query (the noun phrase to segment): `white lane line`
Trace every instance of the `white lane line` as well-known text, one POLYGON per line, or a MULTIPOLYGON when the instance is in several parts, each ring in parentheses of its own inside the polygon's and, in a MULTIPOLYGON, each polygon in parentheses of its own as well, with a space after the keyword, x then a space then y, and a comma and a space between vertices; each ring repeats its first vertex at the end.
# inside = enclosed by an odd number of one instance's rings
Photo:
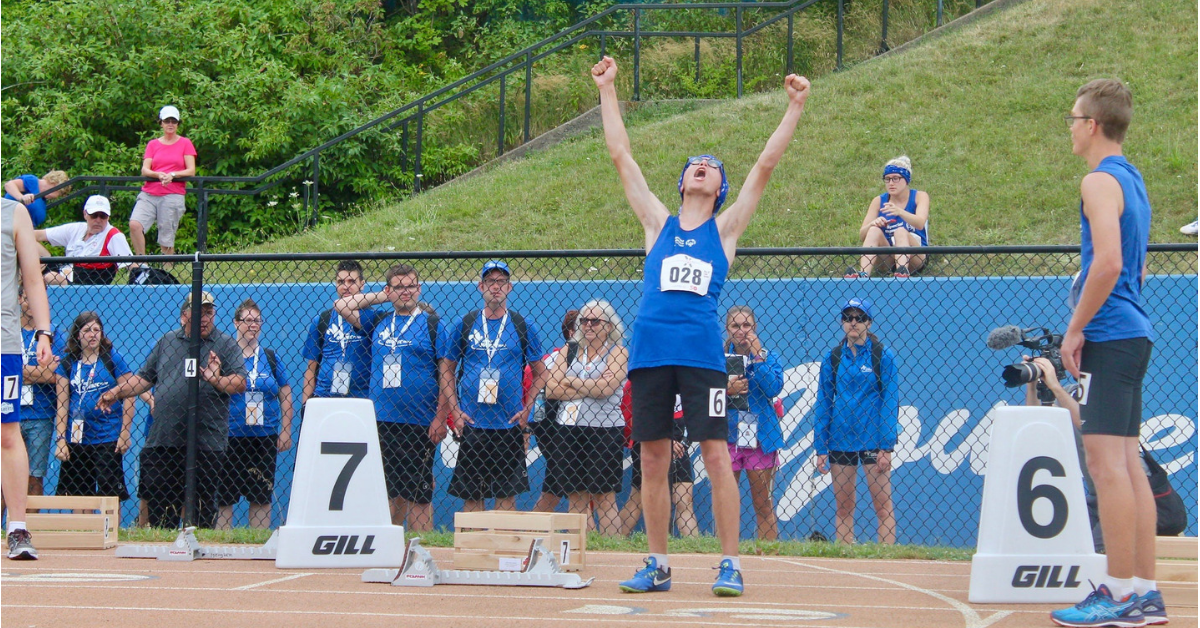
POLYGON ((857 575, 863 578, 893 584, 900 587, 936 598, 951 606, 961 614, 964 620, 965 628, 984 628, 1012 614, 1012 611, 999 611, 984 619, 970 606, 957 600, 934 591, 906 583, 876 576, 861 574, 814 565, 774 558, 774 562, 781 562, 794 565, 807 566, 824 571, 849 575, 857 575))
POLYGON ((233 591, 250 590, 263 586, 297 579, 313 575, 313 573, 299 573, 283 577, 257 583, 232 588, 233 591))

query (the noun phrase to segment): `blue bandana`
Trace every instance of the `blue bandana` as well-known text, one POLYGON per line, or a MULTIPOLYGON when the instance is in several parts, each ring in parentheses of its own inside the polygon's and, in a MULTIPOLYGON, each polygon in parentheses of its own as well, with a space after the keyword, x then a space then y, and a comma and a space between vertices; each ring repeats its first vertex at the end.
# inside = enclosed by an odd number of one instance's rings
MULTIPOLYGON (((729 184, 722 164, 719 170, 722 177, 721 185, 714 206, 713 214, 717 214, 725 201, 729 190, 729 184)), ((681 200, 683 199, 683 185, 684 177, 689 166, 692 158, 689 158, 680 174, 678 184, 681 200)), ((707 158, 717 160, 713 155, 701 155, 697 158, 707 158)))
POLYGON ((897 174, 903 177, 907 183, 911 183, 911 172, 907 169, 894 165, 886 165, 884 171, 883 176, 885 177, 891 174, 897 174))

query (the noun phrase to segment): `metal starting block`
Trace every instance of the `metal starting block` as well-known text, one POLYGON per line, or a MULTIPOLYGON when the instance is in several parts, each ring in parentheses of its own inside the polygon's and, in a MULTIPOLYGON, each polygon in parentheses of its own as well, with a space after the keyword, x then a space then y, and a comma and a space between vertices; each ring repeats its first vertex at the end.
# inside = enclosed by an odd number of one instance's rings
POLYGON ((263 546, 243 546, 233 545, 205 546, 200 544, 194 533, 195 527, 188 527, 181 531, 173 544, 119 545, 116 549, 116 556, 120 558, 154 558, 159 560, 188 562, 204 559, 275 560, 277 544, 277 530, 263 546))
POLYGON ((587 587, 593 582, 594 577, 584 581, 578 574, 562 572, 555 554, 544 547, 540 538, 533 541, 521 571, 489 571, 439 570, 434 559, 426 549, 420 546, 419 538, 413 538, 408 545, 404 561, 400 569, 367 569, 362 576, 362 581, 370 583, 389 583, 393 586, 406 586, 429 587, 438 584, 557 587, 576 589, 587 587))

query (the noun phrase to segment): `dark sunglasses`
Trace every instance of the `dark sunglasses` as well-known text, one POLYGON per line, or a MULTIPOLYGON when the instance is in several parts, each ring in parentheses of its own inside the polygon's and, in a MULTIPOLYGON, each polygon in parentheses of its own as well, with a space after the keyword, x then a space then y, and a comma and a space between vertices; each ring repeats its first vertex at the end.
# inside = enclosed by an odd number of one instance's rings
POLYGON ((608 323, 607 319, 598 318, 582 317, 577 320, 582 325, 598 325, 604 323, 608 323))
POLYGON ((850 322, 865 323, 871 320, 868 316, 864 315, 842 314, 841 317, 842 322, 850 322))
POLYGON ((694 156, 688 158, 687 165, 688 167, 706 162, 709 166, 719 169, 723 169, 723 162, 714 157, 708 156, 694 156))
POLYGON ((109 215, 104 213, 93 213, 86 216, 89 218, 93 218, 107 220, 109 217, 109 215))

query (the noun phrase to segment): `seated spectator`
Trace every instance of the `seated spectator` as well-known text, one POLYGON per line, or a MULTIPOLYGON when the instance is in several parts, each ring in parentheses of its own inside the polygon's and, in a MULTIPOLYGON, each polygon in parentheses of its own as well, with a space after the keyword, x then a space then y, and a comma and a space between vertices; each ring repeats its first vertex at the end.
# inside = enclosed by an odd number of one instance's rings
POLYGON ((783 436, 772 399, 782 391, 783 383, 782 367, 776 355, 764 348, 757 334, 757 322, 753 309, 742 304, 729 309, 726 316, 727 354, 739 368, 730 370, 727 392, 728 404, 727 420, 729 425, 728 444, 734 474, 738 481, 743 470, 747 473, 757 524, 758 538, 776 541, 778 533, 773 501, 773 478, 778 462, 776 452, 783 447, 783 436))
MULTIPOLYGON (((70 223, 35 232, 35 239, 52 245, 65 247, 67 257, 120 257, 133 255, 122 231, 108 224, 111 213, 109 200, 103 196, 93 195, 86 200, 83 212, 84 222, 70 223)), ((48 285, 105 285, 111 283, 119 267, 129 266, 129 263, 105 262, 76 263, 55 269, 48 268, 43 278, 48 285)))
POLYGON ((134 411, 134 401, 128 398, 121 406, 101 409, 96 406, 101 395, 128 381, 131 376, 127 363, 105 335, 102 321, 95 312, 85 311, 78 315, 69 331, 65 353, 58 370, 58 406, 56 432, 56 457, 62 462, 57 494, 84 496, 116 496, 122 501, 128 499, 122 457, 131 444, 130 432, 134 411))
POLYGON ((71 192, 70 187, 60 189, 39 198, 35 198, 39 193, 65 183, 69 178, 66 172, 59 170, 52 170, 39 179, 36 175, 26 174, 5 182, 3 197, 20 202, 27 207, 35 229, 45 222, 47 209, 46 201, 55 199, 71 192))
POLYGON ((48 467, 54 431, 54 420, 57 410, 56 372, 65 350, 66 333, 58 327, 52 327, 53 339, 52 346, 53 360, 45 364, 40 364, 36 354, 37 336, 32 313, 22 285, 18 287, 18 300, 21 310, 21 325, 23 376, 21 395, 21 417, 20 430, 28 451, 30 473, 28 495, 44 495, 44 480, 48 467))
POLYGON ((558 465, 557 471, 563 477, 557 482, 568 495, 571 512, 588 514, 589 526, 607 535, 615 535, 621 530, 615 495, 622 489, 624 442, 621 401, 628 363, 628 351, 623 345, 624 325, 609 301, 593 300, 581 307, 577 327, 571 343, 559 350, 546 387, 546 398, 558 401, 557 417, 560 451, 555 453, 571 463, 558 465), (593 506, 600 525, 594 525, 592 511, 593 506))
MULTIPOLYGON (((558 466, 568 462, 563 459, 561 448, 557 447, 558 439, 557 421, 558 401, 545 399, 545 390, 539 396, 540 404, 536 407, 530 422, 531 433, 545 463, 545 477, 541 492, 533 510, 539 512, 555 512, 561 500, 567 497, 567 493, 563 487, 554 483, 562 477, 558 466)), ((564 314, 561 329, 565 347, 575 333, 578 314, 578 310, 570 309, 564 314)), ((554 363, 562 347, 556 347, 542 358, 548 372, 553 369, 554 363)), ((526 390, 532 385, 532 369, 527 366, 525 370, 524 383, 526 390)))
POLYGON ((271 528, 271 510, 276 472, 276 454, 290 449, 293 413, 292 394, 288 373, 274 351, 259 344, 264 321, 263 315, 255 301, 246 298, 235 311, 233 317, 237 342, 248 372, 245 392, 231 395, 229 410, 229 442, 219 496, 218 528, 229 529, 232 524, 233 506, 244 496, 249 504, 248 518, 249 528, 271 528))
POLYGON ((185 203, 186 185, 175 178, 195 176, 197 151, 189 139, 178 134, 181 113, 175 106, 167 105, 160 110, 159 117, 163 136, 150 141, 145 150, 141 170, 141 175, 153 179, 145 183, 135 202, 129 224, 134 249, 141 255, 146 254, 145 233, 158 224, 158 240, 162 254, 170 255, 175 253, 175 236, 181 219, 186 210, 185 203))
MULTIPOLYGON (((883 179, 887 191, 872 200, 860 229, 860 239, 864 247, 917 247, 929 245, 928 224, 930 199, 928 193, 911 189, 909 185, 912 177, 911 162, 907 156, 901 156, 885 164, 883 179)), ((893 256, 868 254, 861 257, 859 270, 848 268, 846 278, 868 278, 879 263, 894 271, 894 277, 905 278, 921 269, 926 261, 926 254, 913 255, 903 254, 893 256)))

